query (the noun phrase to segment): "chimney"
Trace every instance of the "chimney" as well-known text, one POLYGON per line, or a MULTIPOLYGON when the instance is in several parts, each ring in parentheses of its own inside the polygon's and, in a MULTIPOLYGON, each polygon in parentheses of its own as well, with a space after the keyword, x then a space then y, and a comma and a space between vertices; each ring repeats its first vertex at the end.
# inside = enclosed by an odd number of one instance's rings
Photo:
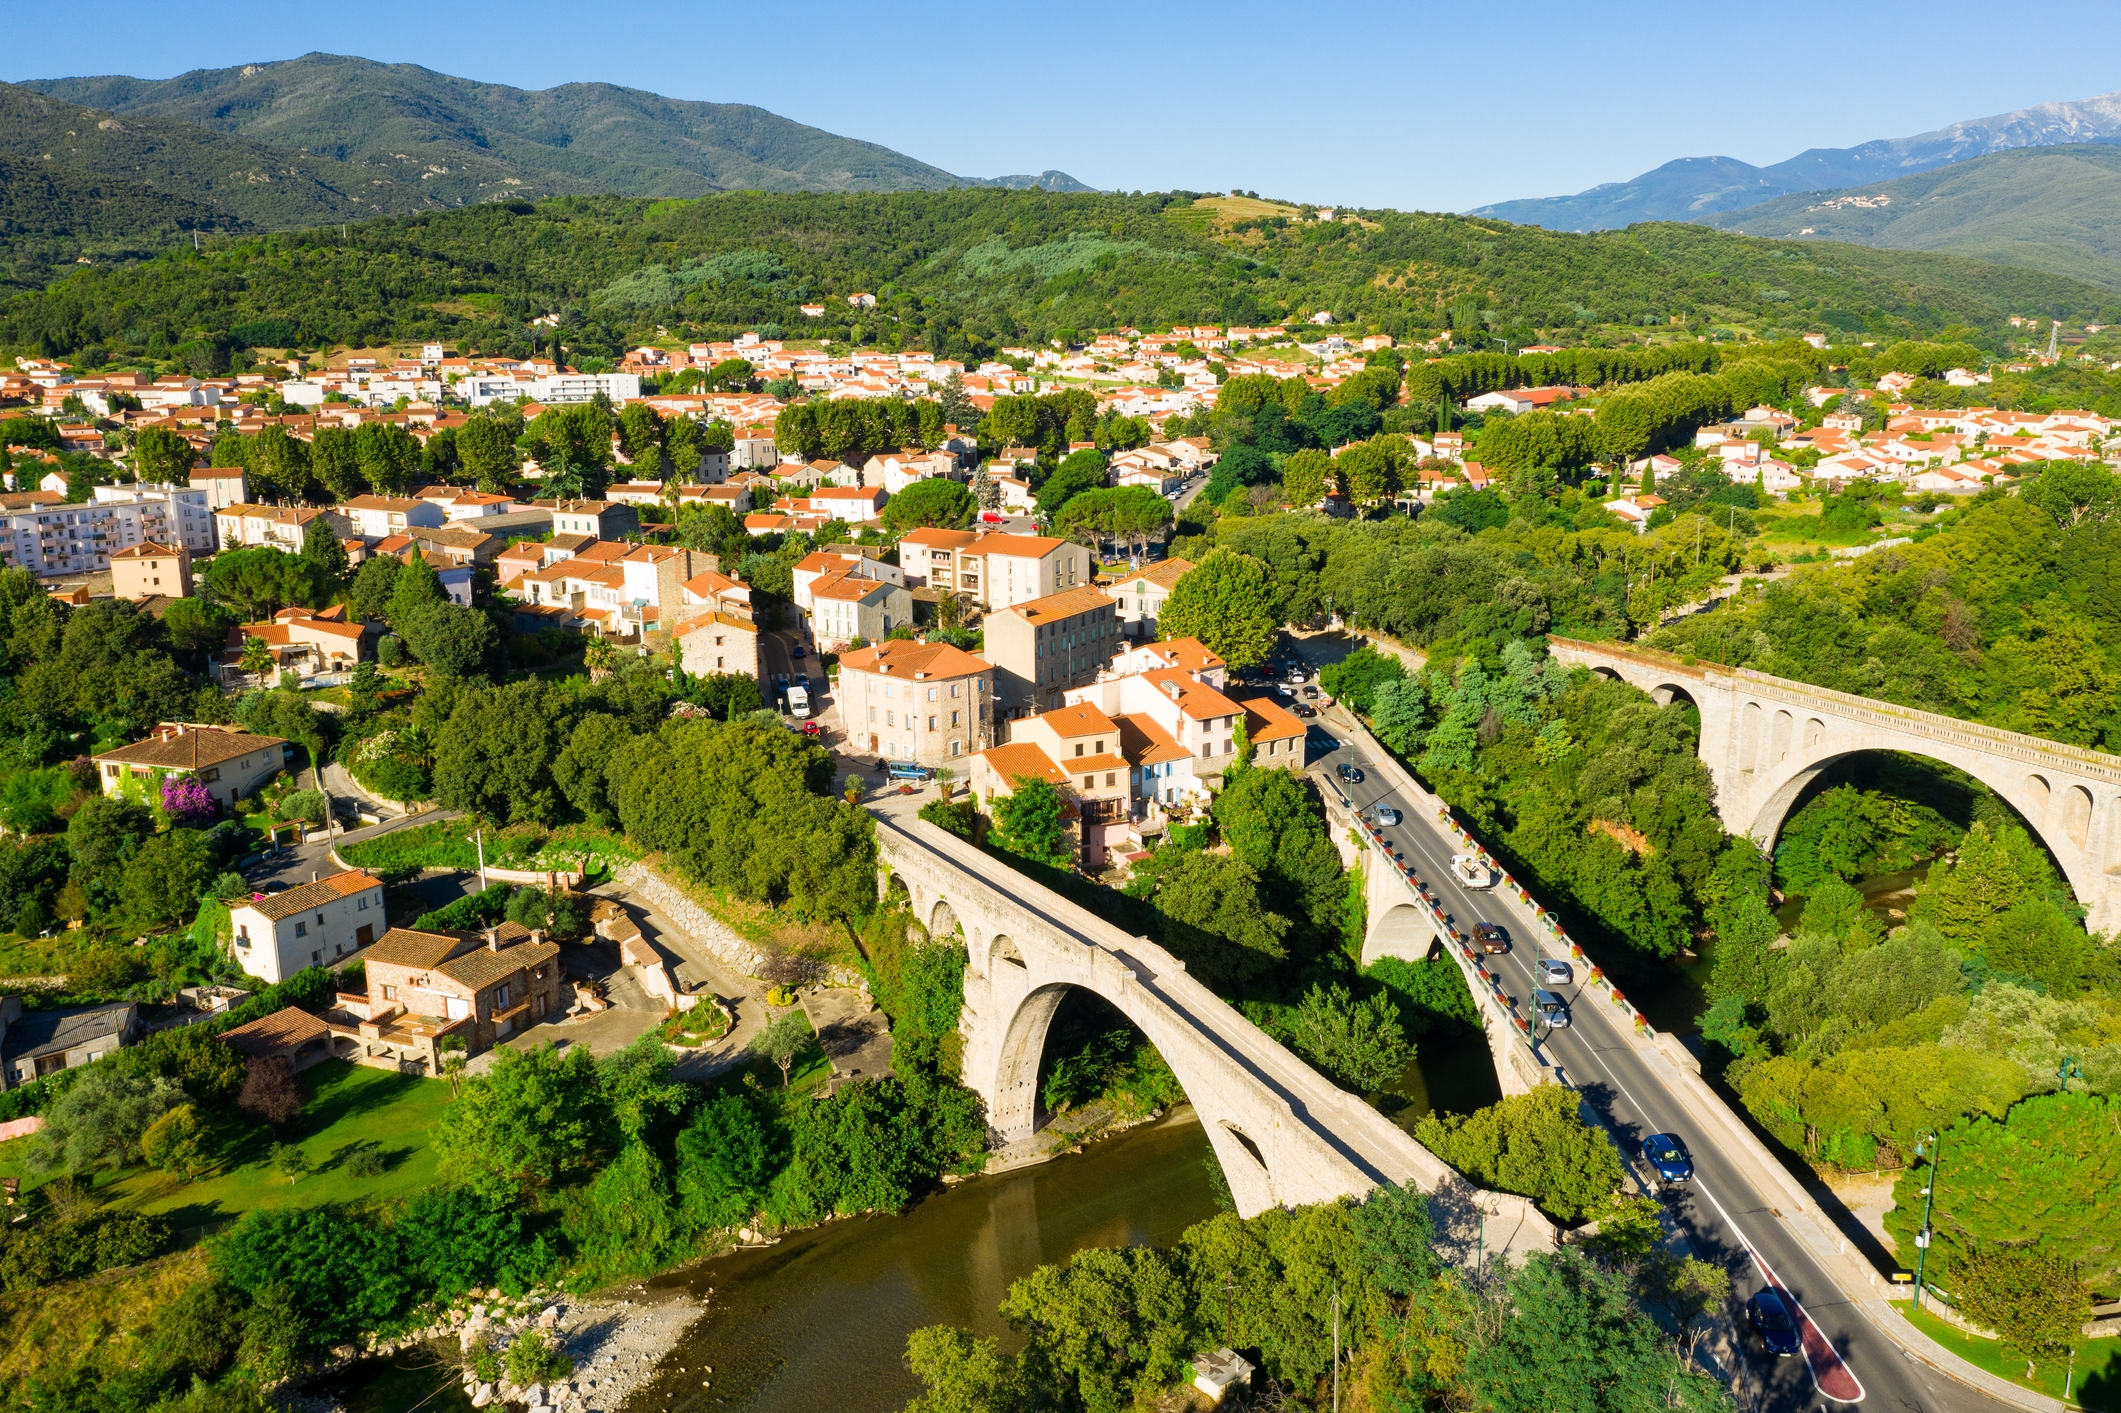
POLYGON ((530 934, 530 941, 533 945, 540 944, 545 940, 545 932, 541 929, 533 929, 530 934))
POLYGON ((320 872, 317 870, 312 870, 312 883, 317 883, 320 879, 320 872))
POLYGON ((488 951, 496 953, 500 950, 497 929, 488 927, 485 932, 485 940, 488 951))

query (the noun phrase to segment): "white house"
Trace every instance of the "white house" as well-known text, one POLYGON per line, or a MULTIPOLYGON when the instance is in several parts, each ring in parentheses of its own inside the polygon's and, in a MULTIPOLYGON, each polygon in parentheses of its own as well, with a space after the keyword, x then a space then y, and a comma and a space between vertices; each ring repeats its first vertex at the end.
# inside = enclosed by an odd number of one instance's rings
POLYGON ((253 893, 249 899, 224 899, 231 912, 233 956, 248 974, 275 984, 308 967, 329 965, 366 947, 386 930, 382 883, 359 870, 339 873, 280 893, 253 893))

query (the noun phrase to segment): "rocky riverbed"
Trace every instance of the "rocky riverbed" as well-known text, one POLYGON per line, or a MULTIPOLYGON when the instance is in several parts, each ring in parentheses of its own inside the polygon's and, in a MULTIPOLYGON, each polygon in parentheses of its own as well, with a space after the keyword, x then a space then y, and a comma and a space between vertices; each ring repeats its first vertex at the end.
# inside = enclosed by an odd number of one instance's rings
MULTIPOLYGON (((464 1389, 474 1409, 513 1405, 538 1413, 615 1413, 632 1393, 651 1379, 659 1364, 706 1309, 704 1300, 679 1291, 649 1295, 639 1286, 624 1294, 584 1300, 542 1289, 514 1299, 495 1291, 463 1298, 431 1324, 375 1346, 367 1353, 385 1357, 423 1346, 450 1350, 450 1362, 461 1360, 464 1389), (503 1373, 510 1347, 532 1331, 550 1341, 573 1366, 567 1374, 520 1386, 503 1373), (482 1349, 493 1357, 487 1361, 476 1357, 482 1349), (484 1376, 475 1365, 487 1365, 484 1376)), ((702 1371, 699 1377, 711 1381, 711 1371, 702 1371)))

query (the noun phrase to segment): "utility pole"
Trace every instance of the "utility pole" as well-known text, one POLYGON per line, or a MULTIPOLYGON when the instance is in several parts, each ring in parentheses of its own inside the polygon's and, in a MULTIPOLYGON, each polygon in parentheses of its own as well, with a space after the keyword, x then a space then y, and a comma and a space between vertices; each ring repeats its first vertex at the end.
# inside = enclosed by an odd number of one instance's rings
POLYGON ((474 842, 478 852, 478 867, 480 890, 482 894, 488 886, 485 867, 483 859, 483 826, 475 829, 475 835, 468 841, 474 842))
POLYGON ((1340 1361, 1340 1289, 1336 1283, 1333 1299, 1333 1379, 1332 1405, 1333 1413, 1339 1412, 1340 1361))
POLYGON ((1913 1308, 1920 1310, 1924 1288, 1926 1254, 1932 1240, 1931 1212, 1933 1207, 1941 1142, 1940 1134, 1933 1129, 1917 1147, 1917 1155, 1921 1155, 1922 1146, 1927 1145, 1930 1171, 1927 1183, 1922 1190, 1925 1200, 1924 1212, 1921 1227, 1916 1235, 1918 1254, 1913 1308))

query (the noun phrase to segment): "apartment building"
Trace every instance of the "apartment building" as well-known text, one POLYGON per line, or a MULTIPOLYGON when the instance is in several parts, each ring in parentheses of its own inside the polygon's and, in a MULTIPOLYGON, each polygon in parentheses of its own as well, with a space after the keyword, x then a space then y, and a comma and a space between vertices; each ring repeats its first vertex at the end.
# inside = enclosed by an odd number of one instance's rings
POLYGON ((1016 718, 1061 706, 1065 690, 1094 682, 1121 646, 1115 602, 1098 588, 1084 585, 989 613, 983 623, 985 656, 996 668, 998 707, 1005 716, 1016 718))
POLYGON ((837 696, 850 750, 934 768, 947 765, 977 751, 990 737, 994 671, 988 662, 953 645, 902 639, 882 642, 840 656, 837 696))
POLYGON ((0 509, 0 567, 23 567, 42 579, 84 574, 110 568, 112 554, 146 543, 179 546, 193 553, 211 553, 216 544, 205 492, 155 486, 100 486, 90 503, 38 503, 26 495, 10 495, 8 508, 0 509))
POLYGON ((1066 706, 1012 723, 1010 741, 982 752, 971 762, 973 798, 984 801, 1013 793, 1016 780, 1028 776, 1053 783, 1073 807, 1079 847, 1085 868, 1102 866, 1110 849, 1134 822, 1136 765, 1127 752, 1122 724, 1093 703, 1066 706))
POLYGON ((812 610, 811 587, 821 580, 842 574, 903 587, 907 579, 902 568, 880 558, 880 552, 870 547, 835 545, 814 552, 797 563, 792 570, 792 596, 797 608, 807 614, 812 610))
POLYGON ((900 542, 900 564, 910 584, 969 595, 988 613, 1091 583, 1095 573, 1089 549, 1070 541, 1049 537, 925 529, 909 533, 900 542))
POLYGON ((190 553, 184 546, 143 541, 128 548, 116 551, 110 557, 114 597, 137 602, 157 596, 190 597, 192 587, 190 553))
POLYGON ((300 551, 310 523, 320 518, 325 519, 339 539, 355 536, 354 521, 340 510, 306 507, 283 507, 238 503, 213 512, 217 548, 224 549, 270 546, 293 554, 300 551))
POLYGON ((1190 796, 1203 799, 1235 754, 1236 726, 1247 719, 1247 706, 1231 699, 1194 669, 1165 667, 1121 677, 1110 677, 1064 691, 1068 705, 1092 704, 1113 718, 1127 717, 1150 740, 1176 749, 1159 753, 1152 770, 1144 770, 1136 777, 1140 795, 1170 805, 1190 796))
POLYGON ((882 641, 895 627, 914 621, 912 592, 903 585, 845 572, 821 576, 810 585, 810 629, 820 651, 839 652, 858 639, 870 642, 882 641))
POLYGON ((338 509, 352 522, 355 533, 368 538, 380 539, 408 533, 419 528, 440 529, 448 519, 445 507, 435 499, 392 497, 371 494, 354 497, 342 503, 338 509))
POLYGON ((247 502, 247 473, 240 467, 192 468, 188 477, 189 489, 205 491, 209 511, 216 512, 231 506, 247 502))
POLYGON ((356 869, 336 874, 280 892, 224 900, 231 913, 233 956, 248 974, 275 985, 307 967, 328 965, 368 946, 387 930, 382 882, 356 869))

